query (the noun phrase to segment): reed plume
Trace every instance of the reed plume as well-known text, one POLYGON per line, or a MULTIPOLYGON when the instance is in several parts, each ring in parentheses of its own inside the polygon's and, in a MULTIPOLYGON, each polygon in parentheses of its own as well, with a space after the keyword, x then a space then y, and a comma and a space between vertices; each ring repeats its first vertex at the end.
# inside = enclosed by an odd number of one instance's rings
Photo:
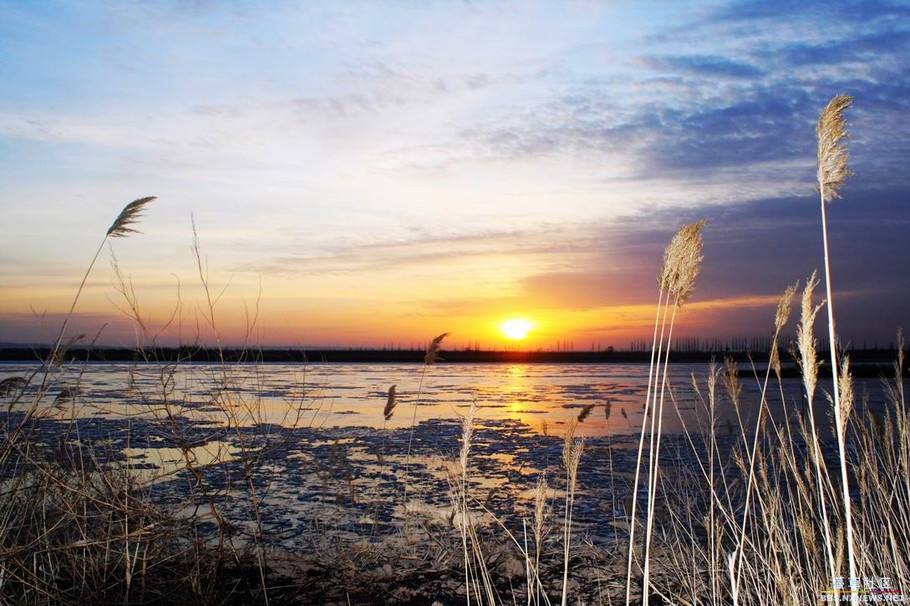
POLYGON ((772 339, 771 350, 769 356, 769 368, 774 370, 779 381, 782 374, 781 362, 778 339, 779 334, 788 322, 791 312, 793 300, 799 287, 799 280, 786 289, 779 301, 775 316, 775 338, 772 339))
POLYGON ((742 391, 742 386, 739 381, 738 370, 738 365, 731 355, 730 357, 725 358, 722 380, 728 396, 736 409, 739 409, 740 398, 742 391))
POLYGON ((905 360, 905 349, 904 336, 902 328, 899 328, 897 332, 897 348, 898 352, 896 364, 896 373, 899 377, 902 374, 905 360))
MULTIPOLYGON (((846 420, 843 416, 838 371, 836 330, 833 303, 833 291, 828 239, 827 214, 826 203, 840 196, 840 190, 850 173, 847 162, 848 155, 845 143, 847 133, 844 113, 852 105, 852 96, 841 94, 832 98, 820 114, 816 128, 817 142, 817 187, 819 192, 822 226, 827 305, 829 345, 833 383, 833 404, 840 463, 842 496, 845 520, 849 574, 852 579, 857 576, 854 548, 851 507, 845 446, 846 420)), ((851 590, 851 602, 858 605, 858 596, 851 590)))
POLYGON ((792 305, 799 283, 797 282, 787 287, 778 302, 775 315, 775 329, 778 333, 785 327, 788 322, 791 313, 792 305))
POLYGON ((701 263, 703 259, 703 243, 701 232, 706 224, 706 220, 702 220, 682 226, 672 239, 664 254, 664 262, 658 278, 665 286, 677 305, 682 305, 689 297, 694 289, 694 283, 700 271, 701 263))
POLYGON ((147 205, 156 199, 154 196, 150 196, 134 200, 126 205, 107 231, 107 237, 116 238, 126 237, 135 233, 141 233, 134 226, 136 225, 147 205))
POLYGON ((462 473, 465 474, 463 480, 466 479, 466 471, 468 467, 470 450, 474 429, 474 420, 476 413, 476 401, 472 401, 469 411, 463 419, 462 426, 462 445, 459 454, 459 461, 462 473))
MULTIPOLYGON (((631 603, 631 583, 635 538, 638 487, 642 465, 644 440, 649 420, 651 425, 650 431, 649 490, 648 499, 650 505, 652 494, 650 488, 656 474, 657 452, 659 448, 659 423, 655 423, 655 418, 660 418, 660 413, 655 415, 652 409, 659 405, 656 400, 657 386, 671 300, 673 310, 666 342, 666 358, 668 356, 676 314, 690 295, 694 287, 694 282, 700 270, 703 246, 701 232, 707 222, 703 220, 682 226, 673 237, 665 250, 662 264, 657 276, 659 290, 654 323, 648 381, 633 483, 626 585, 626 606, 631 603)), ((644 586, 643 603, 647 604, 647 587, 649 575, 648 559, 649 537, 652 518, 649 505, 648 529, 646 529, 643 580, 644 586)), ((660 401, 662 406, 666 372, 664 372, 660 401)), ((627 418, 624 408, 621 413, 627 418)))
POLYGON ((443 340, 451 334, 447 332, 439 335, 433 339, 427 348, 424 360, 426 365, 432 365, 440 359, 438 355, 443 340))
POLYGON ((853 99, 850 95, 840 94, 831 99, 821 112, 816 126, 817 144, 817 176, 818 188, 823 202, 829 202, 835 198, 840 197, 840 190, 848 177, 852 174, 848 166, 848 154, 844 139, 847 138, 846 123, 844 113, 852 105, 853 99))
POLYGON ((850 360, 849 356, 845 355, 842 360, 839 378, 840 404, 840 414, 842 426, 838 427, 842 441, 845 437, 846 427, 854 405, 854 393, 852 376, 850 368, 850 360))
POLYGON ((393 414, 394 409, 397 405, 396 385, 392 385, 388 390, 387 401, 383 413, 384 417, 386 421, 390 420, 393 414))
POLYGON ((780 380, 782 376, 782 369, 779 348, 776 344, 772 344, 771 350, 769 354, 769 368, 774 370, 776 377, 780 380))
POLYGON ((797 330, 797 346, 799 354, 799 362, 807 399, 810 404, 813 400, 817 385, 819 363, 817 358, 816 343, 814 335, 814 325, 818 311, 825 303, 824 299, 819 304, 813 304, 814 291, 818 284, 817 272, 813 271, 804 288, 801 299, 801 318, 797 330))
MULTIPOLYGON (((384 430, 387 423, 392 418, 394 410, 398 403, 397 395, 396 391, 397 387, 396 385, 391 385, 388 391, 387 400, 383 412, 384 419, 383 428, 384 430)), ((384 457, 386 437, 384 431, 381 446, 378 455, 378 460, 380 465, 384 465, 384 457)))
MULTIPOLYGON (((457 493, 457 506, 461 515, 461 526, 463 553, 465 571, 466 597, 468 606, 470 606, 470 599, 472 588, 471 569, 468 545, 470 530, 470 521, 467 503, 468 473, 469 457, 474 428, 474 419, 476 412, 476 401, 472 401, 468 412, 462 421, 461 447, 459 451, 459 489, 457 493)), ((436 338, 440 341, 446 336, 444 334, 436 338)))
POLYGON ((595 405, 593 404, 588 404, 583 407, 579 413, 577 417, 578 424, 585 421, 592 411, 595 405))
POLYGON ((549 490, 545 474, 540 477, 536 486, 535 493, 534 528, 535 542, 537 546, 537 554, 539 562, 540 549, 545 529, 545 523, 549 512, 548 497, 549 490))

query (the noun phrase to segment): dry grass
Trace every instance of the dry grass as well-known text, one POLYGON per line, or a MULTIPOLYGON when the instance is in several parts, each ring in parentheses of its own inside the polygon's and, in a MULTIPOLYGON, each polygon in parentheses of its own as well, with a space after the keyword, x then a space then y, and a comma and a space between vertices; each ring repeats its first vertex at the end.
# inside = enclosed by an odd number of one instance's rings
MULTIPOLYGON (((105 242, 137 233, 136 225, 141 213, 154 198, 142 198, 128 204, 108 229, 81 282, 48 359, 31 376, 14 378, 4 383, 4 396, 10 398, 4 423, 0 429, 0 545, 0 603, 32 604, 117 603, 211 604, 216 603, 269 603, 266 554, 255 479, 264 453, 275 444, 268 434, 251 438, 240 428, 263 419, 257 401, 248 401, 233 391, 232 369, 222 361, 219 367, 220 384, 205 407, 214 413, 198 422, 233 428, 240 461, 240 485, 246 488, 254 531, 241 531, 226 520, 221 508, 230 488, 213 489, 205 479, 197 456, 198 438, 188 433, 192 407, 185 397, 175 397, 175 378, 180 362, 158 362, 143 344, 157 342, 141 318, 135 292, 122 275, 115 258, 113 268, 126 313, 137 326, 139 354, 158 377, 159 390, 152 393, 137 393, 130 378, 130 394, 141 402, 144 419, 183 454, 183 470, 192 481, 185 501, 165 508, 155 504, 148 489, 164 475, 147 477, 131 468, 118 451, 107 452, 79 436, 78 407, 84 393, 79 384, 58 385, 53 409, 42 412, 42 404, 61 375, 67 347, 82 337, 66 337, 66 327, 105 242), (70 423, 52 446, 41 439, 42 413, 68 410, 70 423)), ((290 427, 301 421, 299 416, 283 419, 290 427)), ((201 264, 198 238, 193 238, 197 261, 201 264)), ((221 448, 209 464, 223 462, 221 448)), ((214 304, 211 298, 207 317, 214 320, 214 304)), ((128 404, 127 418, 134 416, 128 404)))
MULTIPOLYGON (((228 598, 234 590, 223 582, 232 576, 213 548, 201 541, 191 524, 154 505, 145 488, 128 468, 99 461, 97 449, 69 446, 62 452, 51 453, 33 446, 19 451, 4 463, 0 515, 0 604, 85 604, 128 603, 198 604, 211 603, 228 598)), ((240 574, 231 579, 236 586, 243 581, 240 574)))
MULTIPOLYGON (((819 447, 818 431, 811 421, 797 420, 792 431, 786 419, 770 419, 760 436, 755 458, 754 494, 760 495, 756 507, 746 511, 742 484, 718 481, 718 475, 694 474, 683 470, 666 485, 666 496, 677 513, 669 522, 668 553, 688 551, 689 557, 671 557, 664 567, 671 574, 664 589, 680 604, 804 604, 817 602, 821 592, 832 585, 832 576, 848 577, 845 520, 837 511, 839 496, 819 447), (709 519, 697 515, 704 506, 717 513, 709 519), (730 539, 746 536, 740 547, 730 539), (718 537, 705 543, 699 536, 718 537), (703 484, 704 490, 692 490, 703 484)), ((906 408, 898 393, 904 379, 898 372, 889 383, 892 388, 886 412, 867 410, 852 425, 848 436, 855 447, 848 462, 850 474, 858 484, 856 525, 857 569, 861 577, 890 577, 898 590, 905 594, 910 590, 907 574, 908 498, 906 457, 900 454, 910 448, 910 426, 905 424, 906 408)), ((746 473, 749 434, 739 432, 725 455, 704 463, 720 464, 721 477, 730 474, 729 463, 742 475, 746 473)), ((692 437, 693 453, 704 456, 696 443, 717 443, 718 433, 709 424, 692 437)), ((798 414, 812 416, 807 402, 798 414)), ((795 403, 782 401, 784 412, 795 403)))

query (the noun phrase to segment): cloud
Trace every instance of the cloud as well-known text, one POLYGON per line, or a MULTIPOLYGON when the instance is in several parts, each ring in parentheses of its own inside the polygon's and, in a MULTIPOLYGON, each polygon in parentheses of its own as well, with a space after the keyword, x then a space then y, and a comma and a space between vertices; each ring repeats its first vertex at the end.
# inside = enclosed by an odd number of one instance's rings
POLYGON ((704 55, 685 55, 681 56, 657 57, 648 58, 647 62, 658 69, 709 77, 752 78, 762 75, 766 72, 755 65, 718 56, 704 55))
MULTIPOLYGON (((549 308, 585 310, 611 306, 654 304, 656 289, 656 277, 663 249, 675 229, 682 223, 706 217, 709 222, 705 230, 705 260, 692 303, 730 300, 757 301, 750 313, 738 312, 740 319, 748 318, 749 326, 762 327, 771 321, 772 304, 788 284, 804 279, 821 264, 821 236, 816 197, 811 196, 757 200, 744 204, 697 207, 658 212, 646 217, 631 216, 593 228, 587 240, 604 242, 600 250, 593 250, 582 271, 550 272, 527 276, 520 283, 523 298, 549 308)), ((910 306, 910 278, 900 251, 910 227, 910 188, 886 192, 853 189, 829 207, 832 259, 838 303, 839 328, 845 338, 855 341, 865 338, 886 339, 899 325, 907 325, 910 306)), ((714 306, 701 305, 704 329, 719 334, 743 334, 724 322, 724 315, 714 306)))
POLYGON ((570 255, 589 251, 592 243, 569 235, 571 227, 542 226, 536 229, 514 230, 482 230, 462 233, 420 234, 410 237, 376 242, 336 244, 311 255, 284 255, 268 258, 262 261, 240 265, 234 270, 279 274, 285 273, 296 274, 356 273, 403 269, 438 265, 451 266, 474 259, 502 257, 533 257, 570 255))
POLYGON ((757 19, 768 19, 778 21, 788 18, 801 17, 815 20, 844 21, 855 23, 863 23, 902 18, 910 15, 910 8, 903 3, 877 0, 850 0, 842 2, 832 2, 828 0, 805 0, 796 4, 785 0, 741 0, 720 6, 705 20, 709 22, 751 22, 757 19))
POLYGON ((685 39, 664 38, 652 44, 672 52, 644 53, 630 62, 631 67, 646 66, 652 74, 634 72, 565 83, 550 95, 462 131, 462 139, 478 149, 477 156, 515 160, 564 154, 602 156, 606 165, 621 157, 628 172, 624 176, 646 181, 657 171, 668 170, 683 182, 719 173, 731 167, 761 175, 765 185, 810 176, 814 147, 814 122, 820 107, 836 92, 849 92, 858 99, 850 118, 863 130, 853 149, 856 161, 873 182, 896 185, 880 166, 886 160, 891 171, 910 157, 904 141, 910 139, 910 125, 902 118, 907 109, 910 32, 901 18, 908 7, 887 3, 785 3, 743 2, 725 5, 681 27, 685 39), (757 19, 773 21, 737 45, 740 24, 757 19), (710 47, 708 40, 723 41, 725 54, 698 51, 710 47), (830 21, 837 24, 825 29, 821 24, 830 21))
POLYGON ((837 39, 814 43, 806 43, 800 42, 783 45, 771 51, 755 54, 766 60, 770 60, 785 66, 800 67, 826 65, 835 65, 851 62, 873 63, 889 56, 899 56, 906 53, 910 44, 910 29, 878 31, 845 39, 837 39))
MULTIPOLYGON (((483 267, 496 267, 504 256, 515 255, 542 260, 545 269, 505 278, 492 295, 430 298, 417 293, 410 303, 422 313, 436 317, 473 315, 524 309, 574 313, 611 309, 642 309, 654 304, 657 274, 665 245, 680 224, 706 217, 704 266, 692 302, 689 329, 720 336, 762 334, 769 327, 775 301, 787 285, 804 279, 821 264, 821 238, 817 200, 808 181, 805 196, 757 199, 746 203, 720 203, 632 213, 606 221, 510 231, 483 230, 476 232, 445 235, 421 234, 409 239, 339 248, 321 260, 287 259, 277 264, 278 271, 294 272, 371 274, 378 271, 465 267, 471 262, 483 267), (726 304, 734 305, 735 310, 721 309, 726 304)), ((829 208, 831 244, 840 331, 846 340, 876 339, 884 342, 898 325, 908 325, 910 304, 910 281, 900 252, 910 227, 910 189, 880 190, 851 186, 829 208)))

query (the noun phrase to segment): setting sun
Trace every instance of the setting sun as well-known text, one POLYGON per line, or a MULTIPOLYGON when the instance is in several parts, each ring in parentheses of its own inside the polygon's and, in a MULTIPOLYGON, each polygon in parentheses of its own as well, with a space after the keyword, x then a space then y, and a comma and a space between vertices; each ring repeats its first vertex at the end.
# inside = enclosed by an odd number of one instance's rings
POLYGON ((500 326, 501 332, 508 338, 514 340, 520 340, 526 338, 533 326, 532 322, 523 318, 514 318, 504 321, 500 326))

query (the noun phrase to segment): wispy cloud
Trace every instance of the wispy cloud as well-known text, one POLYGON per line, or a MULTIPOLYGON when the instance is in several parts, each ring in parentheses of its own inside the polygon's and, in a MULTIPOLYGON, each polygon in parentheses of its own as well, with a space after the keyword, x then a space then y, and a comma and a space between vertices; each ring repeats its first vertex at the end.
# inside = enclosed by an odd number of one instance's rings
POLYGON ((657 57, 648 58, 647 62, 657 69, 708 77, 733 78, 754 78, 762 75, 766 72, 755 65, 718 56, 704 55, 683 55, 681 56, 657 57))

